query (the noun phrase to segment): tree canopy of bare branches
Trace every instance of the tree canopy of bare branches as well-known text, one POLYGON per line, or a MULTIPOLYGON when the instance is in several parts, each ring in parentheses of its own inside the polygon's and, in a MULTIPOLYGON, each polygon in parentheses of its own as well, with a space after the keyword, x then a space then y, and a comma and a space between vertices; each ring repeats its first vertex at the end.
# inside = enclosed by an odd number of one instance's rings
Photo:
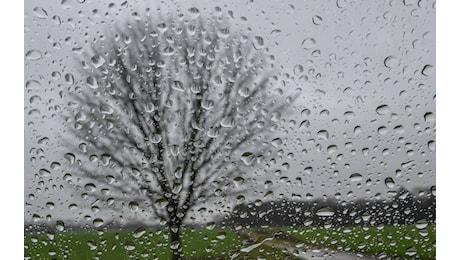
POLYGON ((70 93, 68 124, 69 145, 73 150, 67 156, 79 162, 75 167, 83 182, 80 188, 88 195, 94 196, 113 208, 120 204, 135 208, 142 208, 154 218, 163 221, 171 231, 171 240, 174 259, 180 259, 180 228, 190 209, 212 197, 224 196, 233 186, 231 181, 253 171, 257 161, 261 161, 271 148, 270 142, 276 133, 278 122, 291 100, 274 91, 276 80, 270 74, 271 67, 267 62, 263 51, 255 47, 250 37, 240 33, 232 33, 229 24, 218 18, 188 18, 184 16, 147 16, 118 24, 93 42, 90 49, 83 54, 80 65, 81 79, 70 93))

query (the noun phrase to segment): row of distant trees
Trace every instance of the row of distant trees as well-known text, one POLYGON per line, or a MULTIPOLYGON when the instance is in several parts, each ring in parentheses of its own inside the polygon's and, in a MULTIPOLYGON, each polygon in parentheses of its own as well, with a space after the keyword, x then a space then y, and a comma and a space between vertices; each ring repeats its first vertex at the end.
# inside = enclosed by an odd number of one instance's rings
MULTIPOLYGON (((345 202, 330 198, 305 201, 284 200, 263 202, 252 202, 235 206, 232 213, 219 220, 215 219, 215 224, 228 226, 241 225, 249 228, 267 226, 317 226, 332 225, 336 226, 385 225, 409 225, 424 221, 428 224, 436 224, 436 197, 431 191, 425 191, 419 196, 402 188, 392 199, 383 200, 359 199, 345 202), (324 216, 317 212, 324 209, 332 216, 324 216)), ((133 220, 123 224, 115 222, 106 223, 102 228, 135 230, 144 226, 143 222, 133 220)), ((45 223, 39 224, 25 224, 25 232, 40 231, 53 231, 54 227, 45 223)), ((65 230, 90 230, 95 228, 91 225, 74 224, 67 222, 65 230)))
POLYGON ((228 226, 235 225, 242 225, 246 227, 279 226, 322 226, 326 225, 341 226, 345 226, 368 225, 372 226, 381 225, 408 225, 418 223, 435 224, 436 220, 436 198, 431 192, 427 191, 420 196, 414 194, 402 188, 392 199, 383 200, 369 199, 359 199, 345 202, 333 199, 319 199, 307 201, 298 201, 284 200, 256 203, 240 204, 235 207, 231 215, 224 219, 223 223, 228 226))

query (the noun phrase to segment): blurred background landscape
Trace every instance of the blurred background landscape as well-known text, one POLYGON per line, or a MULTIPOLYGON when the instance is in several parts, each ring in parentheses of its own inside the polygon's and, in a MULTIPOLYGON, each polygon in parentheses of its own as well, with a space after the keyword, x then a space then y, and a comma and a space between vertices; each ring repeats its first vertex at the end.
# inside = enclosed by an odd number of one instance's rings
MULTIPOLYGON (((417 1, 279 1, 166 1, 152 3, 148 1, 44 1, 26 0, 25 5, 25 58, 24 121, 25 125, 24 248, 26 259, 298 259, 436 259, 436 144, 435 1, 417 1), (152 111, 163 105, 171 111, 167 120, 152 116, 153 121, 166 125, 160 139, 158 129, 144 136, 132 126, 129 115, 120 104, 129 99, 110 100, 111 88, 103 84, 110 81, 120 97, 133 97, 122 89, 135 88, 151 76, 147 68, 138 78, 126 76, 150 66, 169 84, 178 103, 169 104, 165 92, 164 104, 152 101, 152 111), (179 55, 181 35, 192 32, 189 21, 202 21, 211 38, 233 47, 238 51, 223 52, 213 44, 207 49, 198 44, 195 52, 184 47, 184 56, 179 55), (238 111, 233 120, 227 120, 219 101, 219 85, 236 84, 238 77, 226 77, 241 65, 237 62, 248 62, 250 69, 239 76, 252 83, 233 88, 236 96, 226 101, 238 111), (137 42, 154 42, 163 31, 177 35, 160 42, 172 46, 175 52, 158 45, 166 59, 144 61, 133 54, 143 50, 137 42), (179 159, 144 158, 147 144, 156 152, 168 138, 193 142, 175 155, 174 149, 163 149, 179 159), (155 23, 146 38, 122 38, 111 47, 117 36, 112 32, 121 26, 134 34, 136 22, 144 24, 146 13, 155 23), (193 181, 205 183, 214 168, 229 171, 205 186, 203 193, 191 196, 194 205, 187 204, 193 181), (186 161, 198 161, 213 149, 218 151, 200 177, 186 161), (207 146, 198 142, 219 138, 206 123, 206 118, 219 120, 220 131, 231 137, 207 146), (171 239, 175 225, 172 220, 180 216, 180 256, 174 256, 175 244, 171 239), (167 175, 164 183, 172 185, 168 193, 155 177, 158 172, 147 168, 158 163, 167 175), (126 128, 134 140, 132 145, 111 139, 110 133, 123 134, 126 128), (153 178, 138 185, 139 191, 127 189, 138 180, 122 177, 149 175, 153 178), (184 23, 184 33, 169 23, 163 27, 158 21, 172 18, 184 23), (220 55, 229 57, 219 70, 209 67, 220 55), (260 129, 251 141, 243 142, 253 123, 260 129), (190 86, 198 80, 209 88, 209 95, 190 86), (127 59, 112 63, 111 54, 117 51, 127 59), (201 57, 206 65, 191 77, 186 74, 200 66, 201 57), (193 131, 176 132, 181 122, 193 131), (203 111, 201 123, 194 124, 197 111, 203 111), (178 79, 171 77, 174 67, 182 73, 178 79), (247 93, 260 88, 260 99, 247 93), (121 64, 126 73, 109 69, 121 64), (126 147, 143 149, 144 153, 133 153, 126 147), (230 154, 219 153, 219 148, 236 151, 230 154), (158 197, 148 195, 160 186, 158 197), (189 57, 186 64, 174 57, 189 57), (231 148, 241 140, 244 148, 231 148), (183 172, 173 165, 181 162, 183 172), (177 115, 191 115, 181 121, 177 115), (250 55, 240 54, 248 47, 250 55), (263 102, 273 96, 273 103, 263 102), (103 177, 98 185, 97 176, 103 177)), ((197 37, 206 44, 207 38, 192 34, 182 42, 189 44, 197 37)), ((147 110, 138 114, 144 116, 149 110, 147 101, 138 102, 147 110)))

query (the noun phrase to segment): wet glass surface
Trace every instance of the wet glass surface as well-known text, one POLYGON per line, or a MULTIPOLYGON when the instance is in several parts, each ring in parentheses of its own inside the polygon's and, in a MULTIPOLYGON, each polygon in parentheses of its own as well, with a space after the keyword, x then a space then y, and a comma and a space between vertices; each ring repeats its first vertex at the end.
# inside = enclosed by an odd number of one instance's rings
POLYGON ((24 215, 24 253, 26 259, 434 259, 436 251, 436 124, 435 1, 429 1, 261 1, 187 1, 177 2, 69 0, 50 1, 26 0, 25 4, 24 97, 25 138, 24 215))

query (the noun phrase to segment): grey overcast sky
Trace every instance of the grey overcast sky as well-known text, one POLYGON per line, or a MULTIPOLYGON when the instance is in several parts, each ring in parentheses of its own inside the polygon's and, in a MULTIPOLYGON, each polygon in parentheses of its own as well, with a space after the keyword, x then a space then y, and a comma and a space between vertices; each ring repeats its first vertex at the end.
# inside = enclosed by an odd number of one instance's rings
POLYGON ((80 218, 67 208, 70 203, 80 204, 78 195, 64 184, 62 177, 67 170, 62 143, 63 124, 58 114, 66 105, 60 95, 65 95, 65 73, 76 74, 73 48, 88 47, 83 44, 113 22, 124 20, 134 12, 149 6, 153 9, 160 7, 164 12, 180 10, 185 13, 191 7, 197 7, 204 16, 221 15, 230 17, 233 29, 262 37, 267 53, 274 55, 279 78, 286 83, 285 89, 299 89, 300 96, 297 100, 292 114, 286 116, 286 132, 279 132, 284 142, 279 148, 280 159, 272 170, 287 168, 279 175, 268 176, 277 187, 273 200, 280 195, 290 199, 292 194, 320 196, 336 196, 342 199, 352 199, 356 197, 387 197, 389 192, 404 187, 410 189, 435 186, 435 66, 435 2, 422 0, 365 1, 325 0, 262 1, 129 1, 25 0, 25 7, 25 95, 24 107, 25 123, 25 187, 26 202, 25 220, 29 221, 34 213, 43 216, 50 214, 58 218, 80 218), (40 169, 47 169, 52 173, 50 178, 38 178, 40 169), (50 165, 54 162, 61 162, 61 168, 53 170, 50 165), (55 203, 54 210, 45 206, 50 200, 55 203), (310 122, 308 128, 300 123, 306 120, 310 122), (389 178, 393 179, 394 185, 384 182, 389 178))

